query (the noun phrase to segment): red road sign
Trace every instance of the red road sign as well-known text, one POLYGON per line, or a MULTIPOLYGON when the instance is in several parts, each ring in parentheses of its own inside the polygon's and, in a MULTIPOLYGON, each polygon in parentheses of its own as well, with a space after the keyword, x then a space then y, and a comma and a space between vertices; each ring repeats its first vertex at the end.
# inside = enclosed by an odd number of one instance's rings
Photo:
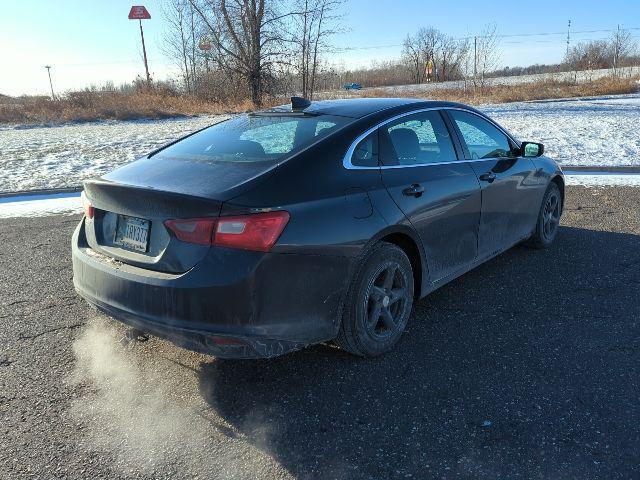
POLYGON ((129 19, 151 19, 151 16, 145 7, 146 6, 132 6, 128 16, 129 19))

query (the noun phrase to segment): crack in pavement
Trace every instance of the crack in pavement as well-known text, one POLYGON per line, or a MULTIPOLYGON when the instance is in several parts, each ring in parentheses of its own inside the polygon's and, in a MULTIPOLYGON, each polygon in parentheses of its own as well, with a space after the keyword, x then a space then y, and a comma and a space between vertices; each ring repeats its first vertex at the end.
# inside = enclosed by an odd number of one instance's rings
POLYGON ((15 300, 13 301, 3 305, 4 306, 6 307, 29 302, 26 300, 15 300))
POLYGON ((0 358, 0 367, 5 367, 10 365, 15 362, 13 360, 9 360, 7 357, 4 357, 0 358))
POLYGON ((39 309, 32 310, 20 312, 13 312, 8 314, 4 314, 0 315, 0 319, 9 318, 28 317, 32 315, 37 312, 42 312, 51 309, 55 307, 70 307, 78 304, 80 302, 76 301, 77 302, 61 303, 63 304, 56 303, 47 305, 39 309))
POLYGON ((75 324, 64 326, 54 328, 42 331, 32 335, 29 335, 22 333, 18 336, 18 340, 32 340, 41 336, 58 331, 67 329, 72 330, 84 326, 87 322, 80 322, 75 324))

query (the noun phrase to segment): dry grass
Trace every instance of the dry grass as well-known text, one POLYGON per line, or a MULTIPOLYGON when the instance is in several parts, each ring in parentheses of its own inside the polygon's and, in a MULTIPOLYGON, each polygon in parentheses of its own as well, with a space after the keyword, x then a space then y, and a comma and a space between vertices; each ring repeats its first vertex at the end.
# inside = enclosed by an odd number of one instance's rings
MULTIPOLYGON (((24 97, 16 98, 0 96, 0 123, 19 124, 29 123, 34 124, 62 123, 72 121, 90 121, 111 119, 126 120, 145 118, 154 119, 171 117, 248 111, 254 109, 250 102, 230 104, 213 103, 192 97, 159 92, 139 92, 128 94, 113 92, 100 92, 85 91, 68 93, 64 98, 54 101, 47 97, 24 97)), ((426 91, 413 90, 375 89, 358 92, 336 92, 332 97, 348 96, 377 97, 394 97, 400 95, 405 97, 452 101, 473 104, 502 103, 533 100, 631 93, 638 91, 638 77, 621 79, 609 77, 579 84, 550 80, 540 82, 514 85, 497 85, 474 89, 470 84, 468 88, 439 88, 426 91)), ((266 106, 285 103, 285 99, 272 99, 266 102, 266 106)))
MULTIPOLYGON (((625 94, 637 92, 639 88, 638 77, 622 79, 618 78, 606 77, 594 81, 576 84, 568 82, 549 80, 539 82, 510 85, 499 85, 474 88, 470 83, 467 89, 455 88, 449 89, 441 88, 428 91, 402 91, 401 95, 405 97, 458 102, 476 105, 482 104, 503 103, 537 100, 594 96, 602 95, 625 94)), ((361 92, 363 97, 395 97, 399 93, 391 89, 375 89, 361 92)))
POLYGON ((126 120, 145 118, 151 119, 242 111, 250 110, 252 106, 250 102, 228 105, 203 101, 194 97, 170 95, 154 92, 139 92, 128 94, 113 92, 73 92, 60 99, 54 101, 47 97, 0 98, 0 123, 33 123, 37 124, 58 123, 73 121, 90 121, 111 119, 126 120))

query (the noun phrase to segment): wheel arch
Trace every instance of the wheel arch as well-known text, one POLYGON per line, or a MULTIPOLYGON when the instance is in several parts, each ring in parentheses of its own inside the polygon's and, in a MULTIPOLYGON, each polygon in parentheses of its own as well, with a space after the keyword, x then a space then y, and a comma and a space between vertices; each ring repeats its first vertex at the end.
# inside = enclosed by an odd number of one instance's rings
POLYGON ((564 209, 565 203, 565 183, 564 178, 560 175, 557 174, 551 178, 551 182, 555 183, 558 187, 560 191, 561 195, 561 213, 564 209))

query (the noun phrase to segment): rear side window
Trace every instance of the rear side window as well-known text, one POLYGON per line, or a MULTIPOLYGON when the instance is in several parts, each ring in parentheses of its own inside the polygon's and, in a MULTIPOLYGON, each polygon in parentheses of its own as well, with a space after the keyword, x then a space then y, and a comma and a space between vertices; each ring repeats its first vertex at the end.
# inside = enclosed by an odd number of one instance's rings
POLYGON ((241 115, 215 125, 182 140, 158 152, 154 157, 209 162, 276 162, 298 152, 335 131, 347 123, 349 119, 324 115, 318 116, 276 114, 272 115, 260 114, 256 115, 241 115))
POLYGON ((351 162, 353 166, 370 167, 378 167, 378 161, 377 130, 368 135, 356 145, 351 157, 351 162))
POLYGON ((382 127, 382 134, 385 138, 385 146, 381 159, 383 165, 409 165, 424 164, 453 161, 457 160, 454 148, 449 133, 439 111, 425 111, 403 117, 382 127))
POLYGON ((485 120, 478 115, 458 110, 447 110, 452 117, 461 133, 470 155, 470 159, 499 158, 503 158, 512 157, 511 145, 507 136, 489 122, 485 120))

